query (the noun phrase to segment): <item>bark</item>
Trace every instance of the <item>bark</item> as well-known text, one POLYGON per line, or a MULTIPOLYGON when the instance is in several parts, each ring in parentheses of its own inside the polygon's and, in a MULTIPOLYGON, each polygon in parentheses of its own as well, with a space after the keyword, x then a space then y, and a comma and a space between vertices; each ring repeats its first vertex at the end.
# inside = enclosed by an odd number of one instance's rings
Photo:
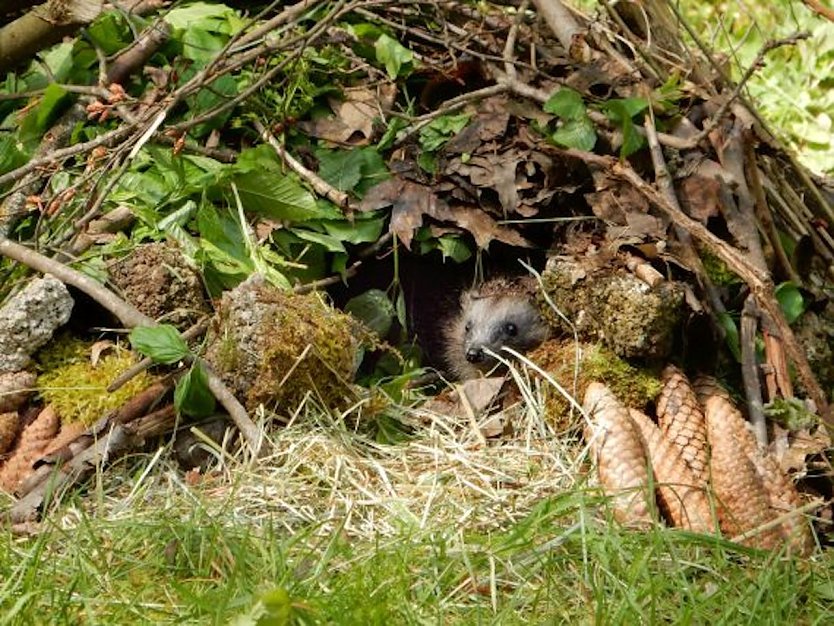
POLYGON ((66 36, 76 31, 82 26, 91 22, 100 14, 104 0, 51 0, 47 3, 34 8, 19 18, 0 29, 0 72, 7 72, 20 63, 29 60, 39 51, 47 48, 59 42, 66 36))

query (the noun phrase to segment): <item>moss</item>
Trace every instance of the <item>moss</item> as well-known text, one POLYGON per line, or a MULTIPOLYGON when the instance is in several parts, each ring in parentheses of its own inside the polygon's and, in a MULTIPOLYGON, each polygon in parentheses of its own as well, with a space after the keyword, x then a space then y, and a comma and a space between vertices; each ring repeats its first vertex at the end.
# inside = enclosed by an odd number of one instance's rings
MULTIPOLYGON (((576 344, 573 340, 555 339, 547 342, 527 355, 570 393, 575 393, 575 400, 581 405, 585 390, 591 381, 604 382, 626 406, 643 409, 657 397, 662 385, 657 373, 652 370, 638 368, 617 356, 609 349, 599 344, 579 343, 579 362, 576 368, 576 344)), ((546 386, 545 409, 548 418, 559 430, 568 430, 581 425, 581 420, 576 411, 571 412, 569 403, 553 386, 546 386)))
POLYGON ((36 384, 40 395, 46 403, 52 405, 64 423, 80 422, 87 425, 92 424, 108 412, 119 407, 151 384, 153 378, 144 371, 112 394, 106 389, 120 374, 136 363, 133 355, 126 349, 116 346, 113 351, 103 356, 93 365, 91 357, 92 343, 66 337, 54 341, 48 348, 41 351, 38 358, 40 372, 36 384))
POLYGON ((729 268, 722 260, 707 250, 703 249, 699 251, 704 269, 707 275, 716 286, 726 287, 741 284, 742 280, 733 272, 729 268))
POLYGON ((226 383, 251 411, 260 405, 282 414, 291 414, 310 392, 325 407, 343 409, 356 399, 350 385, 353 379, 359 348, 370 341, 370 335, 351 317, 332 308, 317 294, 300 295, 287 293, 264 284, 245 283, 237 289, 224 295, 218 309, 218 315, 210 336, 206 357, 226 383))

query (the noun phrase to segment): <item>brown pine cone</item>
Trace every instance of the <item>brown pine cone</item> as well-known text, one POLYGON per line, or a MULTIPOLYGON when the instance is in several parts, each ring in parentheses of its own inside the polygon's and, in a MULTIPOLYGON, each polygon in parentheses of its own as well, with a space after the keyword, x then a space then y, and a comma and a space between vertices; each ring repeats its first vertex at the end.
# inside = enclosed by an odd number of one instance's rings
POLYGON ((672 526, 707 534, 715 532, 716 527, 708 498, 704 486, 687 464, 676 443, 666 437, 657 425, 642 412, 630 409, 629 414, 642 433, 656 481, 656 488, 658 500, 661 510, 672 526))
POLYGON ((585 392, 583 407, 592 422, 586 430, 585 436, 590 443, 592 457, 597 466, 599 478, 605 494, 612 497, 615 517, 623 525, 646 526, 653 524, 650 502, 655 498, 648 491, 650 469, 640 432, 629 416, 628 410, 621 405, 610 390, 601 383, 592 382, 585 392))
POLYGON ((658 423, 665 436, 677 446, 686 462, 692 471, 698 484, 704 486, 708 483, 709 459, 706 426, 702 410, 687 378, 678 368, 670 365, 665 368, 663 374, 664 385, 657 402, 658 423))

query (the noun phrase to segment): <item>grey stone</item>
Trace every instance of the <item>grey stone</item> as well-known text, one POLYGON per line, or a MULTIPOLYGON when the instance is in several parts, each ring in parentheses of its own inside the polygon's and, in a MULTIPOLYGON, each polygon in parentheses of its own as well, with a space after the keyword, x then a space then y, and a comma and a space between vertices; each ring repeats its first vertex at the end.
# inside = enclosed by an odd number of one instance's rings
POLYGON ((29 363, 31 354, 48 342, 56 329, 65 324, 69 319, 74 303, 65 285, 53 276, 46 275, 42 278, 33 280, 23 289, 8 300, 0 309, 0 372, 14 372, 24 369, 29 363))

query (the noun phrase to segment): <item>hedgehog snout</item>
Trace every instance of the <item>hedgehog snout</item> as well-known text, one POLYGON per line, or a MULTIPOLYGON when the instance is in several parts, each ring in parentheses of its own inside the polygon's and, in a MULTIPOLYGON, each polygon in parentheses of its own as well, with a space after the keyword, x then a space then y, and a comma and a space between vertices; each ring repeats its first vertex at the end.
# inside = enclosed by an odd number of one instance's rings
POLYGON ((482 348, 477 348, 471 347, 466 350, 465 356, 467 361, 471 363, 479 363, 484 361, 485 356, 484 352, 482 348))

